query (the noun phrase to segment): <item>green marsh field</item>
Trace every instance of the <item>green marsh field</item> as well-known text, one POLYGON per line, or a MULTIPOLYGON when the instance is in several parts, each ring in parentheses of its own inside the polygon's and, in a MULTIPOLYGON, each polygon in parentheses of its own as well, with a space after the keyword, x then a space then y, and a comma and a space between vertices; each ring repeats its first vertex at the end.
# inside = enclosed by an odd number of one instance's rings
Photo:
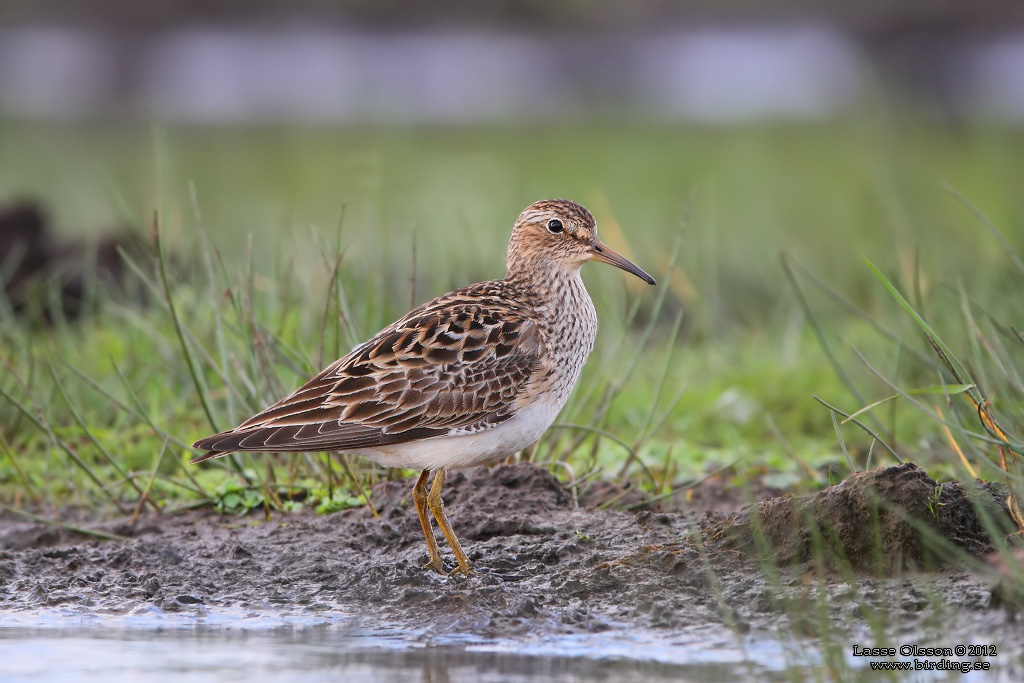
POLYGON ((979 421, 974 401, 984 397, 1015 451, 1022 441, 1021 298, 1024 204, 1019 173, 1024 135, 1004 129, 878 118, 824 125, 703 128, 606 124, 577 127, 347 129, 3 126, 0 196, 32 198, 43 206, 60 240, 75 241, 88 264, 90 240, 129 229, 138 239, 117 284, 86 266, 84 312, 69 322, 53 309, 54 279, 39 286, 32 304, 18 316, 2 306, 0 495, 7 506, 58 516, 65 506, 129 508, 143 496, 161 509, 212 501, 229 509, 314 505, 324 509, 364 503, 362 490, 389 474, 364 461, 305 456, 237 457, 199 468, 185 466, 193 439, 230 426, 279 397, 417 302, 470 282, 501 277, 510 223, 529 201, 561 195, 591 207, 603 238, 659 278, 650 291, 612 270, 589 266, 584 275, 600 314, 599 342, 570 405, 529 457, 567 481, 631 480, 649 497, 666 496, 722 468, 738 486, 756 478, 776 487, 815 490, 858 469, 896 463, 888 448, 939 477, 964 477, 967 462, 981 478, 999 478, 996 438, 979 421), (950 377, 912 316, 868 264, 873 264, 955 354, 970 378, 950 377), (893 394, 956 384, 948 398, 935 389, 883 403, 858 418, 875 436, 839 416, 839 436, 826 403, 848 414, 893 394))
MULTIPOLYGON (((986 646, 977 658, 925 658, 948 667, 990 665, 1011 681, 1022 671, 1020 538, 1024 415, 1024 132, 877 112, 826 124, 701 128, 614 122, 573 126, 372 128, 0 124, 0 216, 33 204, 49 223, 55 264, 0 298, 0 612, 2 658, 25 671, 43 671, 24 653, 59 642, 68 672, 99 666, 112 675, 203 676, 214 669, 321 679, 326 671, 378 681, 390 674, 473 681, 486 671, 544 681, 557 671, 586 680, 807 680, 881 680, 864 646, 986 646), (594 211, 602 239, 658 279, 655 289, 612 268, 587 265, 583 274, 601 321, 596 347, 566 408, 540 442, 507 464, 452 474, 444 494, 481 576, 451 579, 422 569, 423 539, 409 500, 412 472, 391 471, 345 454, 238 454, 191 466, 194 440, 231 427, 283 396, 416 304, 468 283, 501 277, 511 224, 526 204, 550 196, 574 199, 594 211), (91 637, 111 641, 94 663, 91 637)), ((17 245, 0 254, 0 274, 9 284, 28 251, 17 245)), ((883 680, 945 680, 907 676, 890 672, 883 680)))

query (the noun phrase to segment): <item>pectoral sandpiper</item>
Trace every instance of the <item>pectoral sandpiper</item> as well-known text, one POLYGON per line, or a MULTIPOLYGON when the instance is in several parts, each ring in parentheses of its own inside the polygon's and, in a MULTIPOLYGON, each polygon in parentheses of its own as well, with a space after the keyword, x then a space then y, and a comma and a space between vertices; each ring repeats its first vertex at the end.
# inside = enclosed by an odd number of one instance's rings
POLYGON ((231 430, 196 441, 194 448, 211 451, 192 459, 193 463, 237 451, 289 452, 339 451, 366 456, 385 466, 422 469, 413 489, 413 498, 429 551, 428 567, 440 572, 446 571, 430 524, 429 510, 448 541, 458 563, 453 572, 471 573, 470 563, 445 514, 441 493, 447 469, 494 463, 536 442, 563 407, 595 342, 597 315, 580 275, 581 266, 590 259, 611 264, 654 284, 652 277, 599 240, 593 215, 584 207, 568 200, 546 200, 529 205, 516 220, 508 247, 506 278, 460 288, 418 307, 334 363, 290 395, 231 430), (426 486, 430 471, 435 476, 428 494, 426 486))

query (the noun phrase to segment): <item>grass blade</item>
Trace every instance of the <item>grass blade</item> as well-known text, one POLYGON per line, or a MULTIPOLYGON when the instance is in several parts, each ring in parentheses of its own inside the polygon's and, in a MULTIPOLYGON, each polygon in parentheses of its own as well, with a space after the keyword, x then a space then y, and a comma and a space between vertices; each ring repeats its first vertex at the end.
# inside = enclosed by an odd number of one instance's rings
POLYGON ((897 399, 904 395, 921 395, 936 394, 950 396, 963 393, 975 387, 972 385, 934 385, 936 386, 923 387, 906 391, 905 394, 897 393, 874 402, 856 411, 842 421, 844 424, 854 418, 890 401, 897 399))
POLYGON ((955 198, 959 201, 986 226, 1003 247, 1020 273, 1024 276, 1024 262, 1003 234, 985 214, 957 190, 947 183, 942 183, 942 186, 955 198))
POLYGON ((865 400, 849 375, 839 362, 827 339, 823 329, 806 299, 789 262, 789 255, 782 251, 780 258, 785 274, 793 289, 799 303, 811 325, 819 344, 837 375, 859 404, 864 404, 865 400))
POLYGON ((139 495, 141 500, 143 492, 133 480, 129 478, 118 462, 100 442, 81 416, 79 412, 72 402, 51 361, 49 361, 49 370, 55 386, 66 404, 73 418, 89 439, 109 463, 122 478, 126 479, 139 495))
POLYGON ((183 327, 174 304, 167 273, 166 260, 158 217, 154 214, 153 223, 154 237, 157 251, 158 269, 163 288, 163 292, 183 354, 196 390, 199 395, 204 411, 214 432, 220 431, 209 402, 209 392, 198 371, 190 346, 187 342, 183 327))
MULTIPOLYGON (((904 464, 900 457, 879 435, 857 419, 850 420, 871 436, 889 452, 900 465, 904 464)), ((825 401, 814 394, 812 398, 830 410, 844 417, 849 418, 848 414, 825 401)))

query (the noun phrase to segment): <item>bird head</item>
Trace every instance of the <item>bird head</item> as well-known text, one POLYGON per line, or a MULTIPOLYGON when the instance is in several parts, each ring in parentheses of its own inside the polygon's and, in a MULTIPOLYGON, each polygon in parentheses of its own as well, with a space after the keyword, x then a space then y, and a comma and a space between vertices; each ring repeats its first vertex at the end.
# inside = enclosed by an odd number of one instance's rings
POLYGON ((510 276, 537 270, 545 271, 553 267, 575 273, 589 260, 611 264, 634 275, 654 286, 655 280, 650 275, 603 243, 598 236, 596 222, 591 212, 581 205, 565 199, 551 199, 533 203, 524 210, 515 222, 509 246, 507 265, 510 276))

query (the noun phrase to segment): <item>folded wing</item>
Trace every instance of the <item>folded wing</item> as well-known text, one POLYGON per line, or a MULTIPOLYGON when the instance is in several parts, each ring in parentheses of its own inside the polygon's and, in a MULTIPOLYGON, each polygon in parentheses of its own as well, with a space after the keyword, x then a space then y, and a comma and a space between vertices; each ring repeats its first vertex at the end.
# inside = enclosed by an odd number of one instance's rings
POLYGON ((418 308, 336 362, 293 393, 232 430, 197 441, 193 447, 212 451, 194 459, 193 463, 234 451, 312 451, 372 448, 438 436, 486 430, 514 416, 517 399, 538 368, 542 345, 534 322, 522 311, 511 308, 503 298, 493 299, 468 291, 454 293, 418 308))

